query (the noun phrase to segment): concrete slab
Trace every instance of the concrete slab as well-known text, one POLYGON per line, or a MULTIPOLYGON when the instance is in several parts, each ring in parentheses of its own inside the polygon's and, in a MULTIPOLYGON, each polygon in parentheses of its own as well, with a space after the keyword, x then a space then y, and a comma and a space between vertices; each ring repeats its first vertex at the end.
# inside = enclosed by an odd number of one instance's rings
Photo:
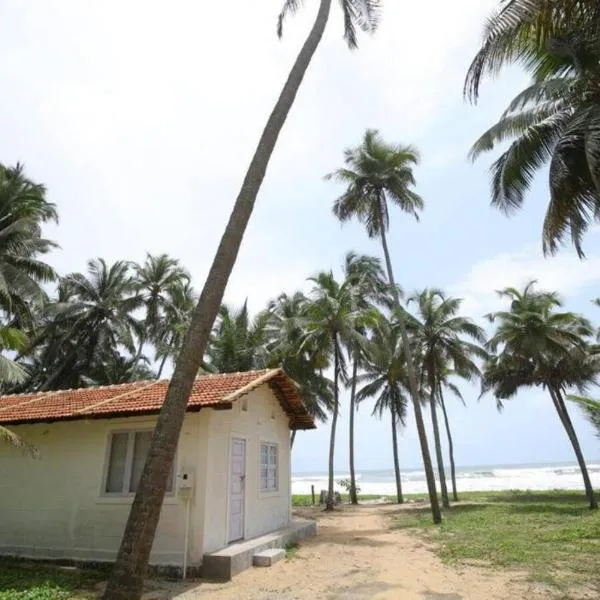
POLYGON ((253 565, 260 567, 269 567, 284 558, 286 553, 283 548, 272 548, 256 553, 253 558, 253 565))
POLYGON ((264 550, 275 548, 280 549, 286 545, 296 543, 308 537, 316 535, 316 521, 301 519, 294 519, 288 527, 281 529, 259 537, 234 543, 216 552, 203 555, 202 572, 202 578, 221 581, 230 581, 233 576, 250 567, 252 563, 254 555, 264 550))

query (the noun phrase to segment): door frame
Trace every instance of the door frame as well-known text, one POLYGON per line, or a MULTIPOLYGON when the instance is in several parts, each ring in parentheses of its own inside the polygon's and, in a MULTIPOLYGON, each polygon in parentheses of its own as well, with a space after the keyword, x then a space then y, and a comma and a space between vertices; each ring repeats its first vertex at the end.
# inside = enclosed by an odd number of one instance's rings
POLYGON ((227 509, 226 522, 227 520, 225 546, 236 542, 230 541, 230 532, 231 486, 232 464, 232 449, 234 440, 241 440, 245 442, 244 465, 245 478, 244 485, 243 516, 243 525, 242 529, 243 537, 239 541, 247 539, 247 500, 248 496, 247 492, 248 470, 248 455, 249 439, 247 435, 231 433, 229 437, 228 446, 228 463, 227 472, 228 476, 227 483, 227 499, 226 503, 227 509))

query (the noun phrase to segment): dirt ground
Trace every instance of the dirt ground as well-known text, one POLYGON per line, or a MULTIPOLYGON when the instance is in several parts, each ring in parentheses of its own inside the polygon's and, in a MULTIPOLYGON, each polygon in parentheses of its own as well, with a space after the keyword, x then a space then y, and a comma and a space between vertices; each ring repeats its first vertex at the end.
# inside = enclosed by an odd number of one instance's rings
POLYGON ((528 581, 525 573, 503 571, 482 566, 466 565, 452 567, 444 565, 427 545, 415 535, 402 530, 390 529, 391 518, 403 508, 391 505, 367 505, 358 507, 345 507, 333 513, 326 513, 317 509, 304 509, 296 511, 297 516, 318 519, 318 533, 316 537, 303 542, 293 557, 282 560, 270 568, 252 568, 236 576, 233 581, 225 584, 190 582, 184 587, 174 585, 165 597, 175 600, 219 600, 226 599, 255 600, 357 600, 368 599, 385 600, 548 600, 555 597, 550 589, 528 581))

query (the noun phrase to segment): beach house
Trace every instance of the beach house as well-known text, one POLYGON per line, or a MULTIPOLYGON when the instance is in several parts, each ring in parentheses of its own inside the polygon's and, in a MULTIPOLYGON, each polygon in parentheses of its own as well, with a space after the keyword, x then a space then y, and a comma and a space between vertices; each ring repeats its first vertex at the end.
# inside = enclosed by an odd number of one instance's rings
MULTIPOLYGON (((153 430, 169 381, 142 381, 118 385, 5 396, 0 398, 0 422, 40 450, 35 459, 6 444, 0 444, 0 554, 39 558, 95 562, 114 561, 149 446, 153 430)), ((290 493, 290 430, 315 428, 314 422, 300 397, 297 385, 280 369, 199 377, 194 384, 151 556, 152 565, 175 567, 186 572, 207 562, 207 557, 232 554, 229 549, 268 534, 263 545, 272 546, 282 541, 273 532, 289 536, 291 531, 306 531, 292 523, 290 493)), ((225 566, 224 578, 235 573, 225 566)))

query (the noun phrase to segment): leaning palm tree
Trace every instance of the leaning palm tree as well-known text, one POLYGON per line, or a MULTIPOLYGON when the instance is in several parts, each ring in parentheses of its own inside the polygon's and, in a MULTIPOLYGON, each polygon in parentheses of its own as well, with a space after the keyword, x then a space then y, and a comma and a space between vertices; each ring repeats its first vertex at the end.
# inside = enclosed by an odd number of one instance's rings
POLYGON ((355 217, 365 225, 369 237, 381 239, 390 288, 396 313, 406 359, 406 366, 409 386, 421 448, 433 519, 435 523, 441 523, 441 514, 435 484, 435 480, 420 403, 418 383, 413 359, 411 355, 405 318, 394 276, 386 235, 389 228, 389 202, 393 203, 403 211, 417 218, 424 205, 422 198, 412 189, 415 183, 413 168, 419 158, 417 151, 410 146, 400 146, 386 143, 376 130, 367 130, 361 146, 345 151, 345 167, 326 176, 347 185, 347 189, 334 203, 333 212, 343 223, 355 217))
POLYGON ((437 412, 439 397, 439 386, 442 375, 447 369, 448 362, 452 364, 459 370, 470 373, 478 372, 472 357, 485 358, 486 354, 479 344, 485 341, 483 330, 469 319, 458 315, 462 301, 456 298, 448 297, 439 289, 426 289, 409 298, 409 302, 414 301, 417 307, 415 341, 420 353, 423 373, 430 395, 429 399, 439 477, 443 504, 445 508, 449 507, 449 502, 437 412), (472 339, 475 343, 466 338, 472 339))
POLYGON ((496 124, 483 134, 472 148, 470 154, 473 158, 511 142, 491 167, 491 186, 492 204, 508 215, 520 208, 537 172, 549 165, 549 201, 543 225, 543 252, 556 253, 565 235, 569 235, 578 253, 582 255, 582 236, 600 213, 600 137, 598 133, 600 126, 600 47, 597 40, 600 26, 598 2, 589 0, 509 0, 487 23, 483 44, 469 69, 464 91, 476 102, 482 78, 488 75, 494 75, 505 65, 521 62, 532 76, 532 84, 513 99, 496 124))
POLYGON ((135 367, 142 357, 144 346, 148 342, 156 342, 167 314, 172 308, 175 289, 190 282, 190 274, 180 265, 178 260, 170 257, 166 254, 152 255, 148 253, 144 265, 134 265, 134 284, 137 292, 143 302, 145 314, 137 351, 133 360, 132 377, 134 377, 136 372, 135 367))
POLYGON ((359 314, 353 287, 349 281, 338 282, 332 272, 322 272, 310 279, 314 285, 305 313, 306 343, 326 350, 333 358, 333 406, 330 435, 328 470, 328 491, 326 503, 326 510, 334 510, 334 455, 337 423, 339 412, 339 395, 340 381, 346 380, 346 364, 343 349, 351 344, 356 344, 361 336, 357 331, 357 322, 359 314))
POLYGON ((493 313, 489 320, 497 324, 495 333, 487 344, 492 356, 486 361, 483 374, 482 393, 493 391, 500 409, 503 400, 513 397, 521 387, 540 386, 547 390, 575 453, 581 471, 587 497, 591 508, 597 509, 598 505, 581 448, 565 403, 566 390, 573 387, 583 394, 589 385, 596 382, 600 367, 597 355, 589 352, 589 339, 594 330, 586 319, 573 313, 560 311, 561 301, 555 293, 538 292, 533 289, 534 282, 530 282, 522 292, 514 288, 507 288, 500 293, 510 301, 510 310, 493 313))
POLYGON ((370 398, 376 398, 373 414, 380 417, 389 411, 391 419, 393 456, 397 495, 397 503, 404 503, 403 497, 398 450, 397 430, 399 425, 405 425, 408 403, 406 393, 408 385, 405 354, 402 347, 401 337, 397 324, 388 320, 385 316, 381 315, 378 323, 374 330, 372 338, 366 349, 364 362, 361 366, 363 371, 358 377, 358 381, 364 384, 355 396, 358 403, 370 398))
MULTIPOLYGON (((274 148, 312 58, 323 36, 329 17, 332 0, 320 0, 317 16, 266 124, 234 205, 230 218, 220 242, 179 356, 158 420, 145 466, 125 529, 123 538, 103 600, 136 600, 141 596, 144 576, 157 526, 164 495, 194 379, 199 367, 231 273, 236 259, 274 148)), ((339 0, 343 15, 344 37, 351 49, 357 46, 357 27, 367 32, 374 31, 378 23, 380 0, 339 0)), ((285 0, 278 22, 278 33, 281 37, 284 19, 301 6, 301 0, 285 0)))
MULTIPOLYGON (((375 304, 385 304, 388 298, 388 290, 380 260, 374 257, 363 255, 359 255, 352 251, 346 254, 344 265, 344 278, 349 282, 356 297, 357 309, 363 313, 357 322, 358 333, 364 335, 366 325, 370 322, 374 322, 373 309, 375 304)), ((354 450, 354 427, 356 407, 356 387, 358 370, 364 354, 360 343, 354 343, 348 347, 349 358, 352 363, 352 369, 350 381, 349 436, 349 461, 350 479, 349 496, 352 504, 358 504, 355 469, 354 450)))

